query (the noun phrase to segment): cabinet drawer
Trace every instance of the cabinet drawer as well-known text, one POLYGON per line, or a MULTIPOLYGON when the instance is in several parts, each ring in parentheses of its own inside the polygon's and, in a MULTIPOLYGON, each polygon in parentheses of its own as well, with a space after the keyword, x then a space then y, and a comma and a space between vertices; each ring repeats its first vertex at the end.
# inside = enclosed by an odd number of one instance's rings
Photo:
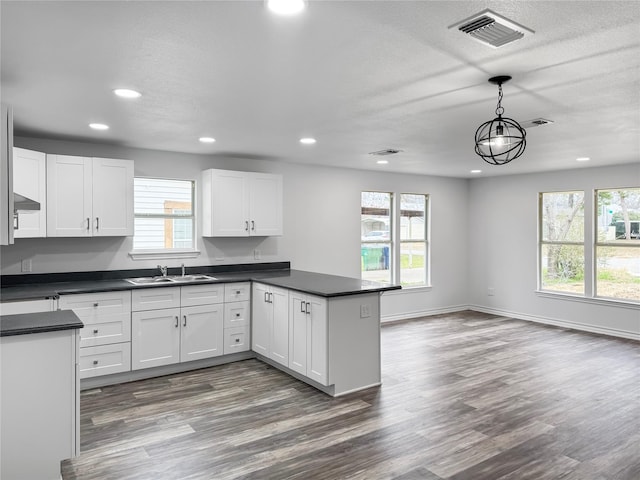
POLYGON ((201 284, 181 287, 181 306, 190 306, 211 304, 222 303, 224 300, 224 284, 201 284))
POLYGON ((112 316, 101 322, 94 319, 90 322, 85 322, 85 326, 80 329, 80 347, 90 347, 115 343, 127 342, 131 340, 131 314, 121 314, 112 316))
POLYGON ((80 349, 79 367, 80 371, 80 378, 88 378, 103 375, 129 371, 131 370, 131 346, 129 342, 116 344, 83 348, 80 349))
POLYGON ((249 328, 245 326, 246 327, 240 327, 224 328, 224 355, 239 352, 250 350, 249 328))
POLYGON ((160 288, 152 288, 136 289, 131 292, 132 298, 132 311, 140 311, 180 307, 180 287, 162 287, 160 288))
POLYGON ((224 299, 225 302, 235 302, 248 301, 250 298, 250 282, 243 282, 241 283, 237 283, 225 284, 224 299))
POLYGON ((131 307, 131 291, 113 291, 109 292, 80 294, 61 295, 59 301, 59 309, 70 309, 86 324, 100 323, 109 320, 116 320, 121 321, 126 317, 130 317, 131 307))
POLYGON ((225 303, 224 318, 224 327, 227 328, 239 326, 249 326, 249 321, 250 309, 248 300, 245 302, 241 302, 225 303))

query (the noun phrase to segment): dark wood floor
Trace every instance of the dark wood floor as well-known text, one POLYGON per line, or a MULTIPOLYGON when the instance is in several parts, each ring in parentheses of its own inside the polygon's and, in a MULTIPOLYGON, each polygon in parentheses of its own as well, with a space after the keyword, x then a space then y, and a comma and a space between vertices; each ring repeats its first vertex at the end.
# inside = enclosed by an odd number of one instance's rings
POLYGON ((579 480, 640 480, 640 343, 550 327, 473 312, 462 312, 383 326, 383 387, 340 398, 331 398, 258 361, 250 360, 213 368, 83 392, 81 404, 82 456, 63 463, 63 479, 157 479, 354 479, 579 480))

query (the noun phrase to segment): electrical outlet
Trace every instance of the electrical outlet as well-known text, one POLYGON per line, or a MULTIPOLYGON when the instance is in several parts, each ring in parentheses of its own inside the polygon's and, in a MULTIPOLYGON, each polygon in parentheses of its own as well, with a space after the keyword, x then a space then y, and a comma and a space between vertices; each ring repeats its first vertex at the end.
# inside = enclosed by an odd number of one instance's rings
POLYGON ((493 287, 488 287, 487 294, 489 296, 494 296, 495 294, 495 288, 493 287))
POLYGON ((371 316, 370 305, 368 304, 361 304, 360 307, 360 318, 367 318, 371 316))
POLYGON ((24 273, 32 272, 32 260, 30 259, 23 259, 21 262, 21 271, 24 273))
POLYGON ((255 249, 254 252, 254 259, 256 260, 260 260, 261 258, 261 251, 257 249, 255 249))

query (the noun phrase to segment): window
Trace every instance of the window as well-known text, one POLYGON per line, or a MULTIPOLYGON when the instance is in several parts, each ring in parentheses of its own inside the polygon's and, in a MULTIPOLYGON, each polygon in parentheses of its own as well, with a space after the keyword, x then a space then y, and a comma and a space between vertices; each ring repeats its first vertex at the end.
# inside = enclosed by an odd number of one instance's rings
POLYGON ((402 286, 422 286, 427 284, 427 244, 426 213, 428 196, 419 194, 401 194, 400 199, 400 282, 402 286))
POLYGON ((591 298, 595 297, 635 302, 640 302, 640 188, 597 189, 592 201, 585 202, 585 194, 581 191, 540 193, 539 285, 541 290, 575 294, 591 298), (590 222, 585 223, 585 218, 593 220, 593 229, 590 222), (585 208, 589 214, 585 217, 585 208))
POLYGON ((152 178, 134 178, 134 224, 135 230, 133 244, 134 252, 170 252, 193 251, 195 247, 194 242, 195 219, 194 214, 194 182, 187 180, 176 180, 152 178))
POLYGON ((428 196, 423 194, 368 192, 361 192, 361 279, 388 283, 395 282, 407 287, 427 286, 429 256, 428 233, 428 196))
POLYGON ((361 265, 362 279, 374 281, 391 283, 392 279, 390 266, 392 253, 391 246, 391 215, 392 193, 372 192, 362 192, 361 197, 361 265))
POLYGON ((630 189, 596 190, 596 225, 595 266, 596 272, 595 292, 597 296, 636 301, 640 301, 640 188, 628 188, 630 189))
POLYGON ((555 192, 540 194, 541 239, 540 244, 540 289, 579 294, 584 294, 584 192, 555 192))

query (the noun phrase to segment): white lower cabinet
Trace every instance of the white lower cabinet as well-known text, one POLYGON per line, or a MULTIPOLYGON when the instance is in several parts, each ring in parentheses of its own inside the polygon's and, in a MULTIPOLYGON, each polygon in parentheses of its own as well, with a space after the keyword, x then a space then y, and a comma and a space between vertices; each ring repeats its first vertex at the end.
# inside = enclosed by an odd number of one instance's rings
POLYGON ((292 290, 289 294, 290 303, 289 310, 289 336, 288 340, 289 352, 289 368, 323 385, 327 385, 328 378, 327 309, 327 303, 326 299, 311 295, 306 295, 292 290))
POLYGON ((59 301, 59 309, 72 309, 84 324, 83 328, 79 330, 80 338, 80 379, 115 373, 131 371, 131 290, 94 293, 61 295, 59 301))
POLYGON ((288 311, 289 303, 289 294, 288 290, 254 282, 252 301, 252 350, 285 366, 289 365, 289 349, 288 345, 289 333, 288 311))
POLYGON ((214 357, 224 353, 224 322, 224 285, 218 284, 201 285, 133 290, 132 295, 132 369, 134 370, 214 357), (142 309, 156 306, 162 307, 146 310, 142 309), (195 305, 201 301, 205 304, 195 305), (162 308, 169 305, 173 307, 162 308))

